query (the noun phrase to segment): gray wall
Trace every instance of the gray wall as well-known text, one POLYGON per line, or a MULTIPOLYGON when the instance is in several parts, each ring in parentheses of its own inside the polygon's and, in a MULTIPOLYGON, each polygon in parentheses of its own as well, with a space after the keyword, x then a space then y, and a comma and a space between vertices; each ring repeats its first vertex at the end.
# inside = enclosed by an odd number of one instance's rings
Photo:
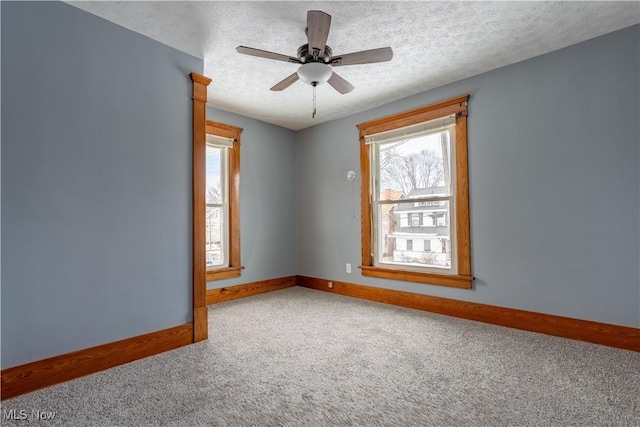
POLYGON ((242 272, 242 276, 238 278, 208 282, 207 287, 211 289, 297 274, 296 227, 296 209, 295 192, 296 184, 295 145, 295 135, 294 131, 228 112, 208 107, 207 118, 243 128, 241 135, 241 168, 240 187, 241 229, 241 261, 246 268, 242 272))
POLYGON ((192 322, 191 273, 191 93, 190 72, 202 73, 204 62, 68 5, 57 2, 20 3, 2 2, 2 213, 2 368, 192 322))
POLYGON ((297 133, 299 274, 572 317, 629 326, 640 327, 639 217, 640 200, 639 151, 640 84, 639 25, 442 87, 339 120, 309 128, 297 133), (345 179, 348 169, 359 171, 359 151, 356 124, 470 92, 468 128, 469 146, 470 196, 473 271, 476 278, 473 291, 362 277, 356 268, 352 274, 345 274, 345 263, 360 264, 359 174, 354 186, 345 179))

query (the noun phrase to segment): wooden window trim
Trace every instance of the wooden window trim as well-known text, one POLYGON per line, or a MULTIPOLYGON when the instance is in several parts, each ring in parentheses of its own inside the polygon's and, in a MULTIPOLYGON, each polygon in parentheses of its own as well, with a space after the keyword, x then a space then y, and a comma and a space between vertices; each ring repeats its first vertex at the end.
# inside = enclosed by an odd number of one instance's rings
POLYGON ((211 82, 210 78, 191 72, 190 77, 192 81, 192 204, 193 213, 192 234, 192 277, 193 299, 193 343, 208 339, 208 313, 206 303, 206 266, 205 243, 205 171, 206 137, 206 115, 207 87, 211 82))
POLYGON ((246 267, 242 266, 238 266, 236 267, 228 267, 218 268, 214 270, 208 270, 206 276, 207 281, 219 280, 224 279, 236 277, 241 277, 241 271, 246 267))
POLYGON ((361 239, 362 259, 361 272, 365 276, 471 289, 473 278, 471 271, 469 202, 467 123, 467 103, 470 96, 467 94, 426 106, 358 124, 360 144, 361 188, 361 239), (374 265, 372 236, 373 232, 371 185, 370 145, 365 144, 365 136, 404 127, 447 116, 456 114, 455 136, 456 204, 456 218, 457 274, 416 271, 403 268, 382 268, 374 265))
MULTIPOLYGON (((240 135, 243 130, 242 128, 210 120, 206 120, 206 134, 211 134, 233 139, 233 147, 229 147, 229 192, 228 196, 229 202, 229 265, 225 267, 206 270, 206 281, 218 280, 242 276, 241 272, 244 268, 241 264, 240 237, 240 135)), ((204 183, 205 177, 203 173, 201 178, 204 183)))

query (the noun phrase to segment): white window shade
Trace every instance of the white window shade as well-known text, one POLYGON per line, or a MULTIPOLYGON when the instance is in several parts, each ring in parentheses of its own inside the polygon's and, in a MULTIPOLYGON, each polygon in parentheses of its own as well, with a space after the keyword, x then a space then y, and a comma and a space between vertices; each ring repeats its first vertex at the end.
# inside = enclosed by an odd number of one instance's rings
POLYGON ((451 115, 433 120, 395 129, 365 136, 365 144, 379 144, 406 139, 411 139, 415 138, 447 129, 455 125, 456 119, 455 115, 451 115))
POLYGON ((234 142, 234 139, 219 136, 210 134, 206 134, 206 143, 209 145, 221 147, 232 147, 234 142))

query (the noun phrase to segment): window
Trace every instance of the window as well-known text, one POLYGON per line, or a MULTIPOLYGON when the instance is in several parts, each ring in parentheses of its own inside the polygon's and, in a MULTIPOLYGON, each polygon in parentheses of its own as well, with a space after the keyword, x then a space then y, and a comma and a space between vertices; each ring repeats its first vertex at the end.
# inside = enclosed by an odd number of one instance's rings
POLYGON ((473 278, 471 274, 466 120, 468 95, 459 97, 395 115, 359 124, 362 174, 362 275, 465 288, 470 288, 473 278), (412 252, 414 240, 425 245, 421 253, 412 252), (395 212, 396 226, 384 212, 395 212), (386 194, 401 193, 402 197, 391 200, 386 194), (393 245, 393 241, 407 241, 406 245, 393 245), (426 228, 416 229, 417 224, 426 228))
MULTIPOLYGON (((208 136, 206 150, 206 206, 205 223, 206 234, 205 238, 206 256, 206 268, 213 267, 228 266, 228 231, 227 224, 229 215, 228 192, 227 178, 228 174, 228 150, 226 145, 217 145, 221 143, 208 136)), ((234 141, 230 141, 231 146, 234 141)))
POLYGON ((240 276, 241 271, 240 256, 239 197, 239 170, 240 165, 239 150, 241 128, 236 127, 212 121, 206 121, 205 207, 205 249, 206 255, 207 281, 240 276))
POLYGON ((398 215, 400 219, 400 227, 408 227, 409 222, 408 221, 408 216, 405 212, 405 214, 398 214, 398 215))
POLYGON ((427 227, 431 227, 434 226, 433 217, 432 215, 424 215, 423 220, 423 226, 427 227))

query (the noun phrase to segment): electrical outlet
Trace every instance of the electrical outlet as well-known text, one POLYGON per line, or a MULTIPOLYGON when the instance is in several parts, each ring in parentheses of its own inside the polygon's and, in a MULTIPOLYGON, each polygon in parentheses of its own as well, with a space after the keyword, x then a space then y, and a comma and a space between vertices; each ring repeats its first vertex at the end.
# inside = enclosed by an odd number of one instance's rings
POLYGON ((351 268, 351 264, 349 263, 347 263, 346 266, 346 273, 350 273, 349 274, 352 272, 351 268))
POLYGON ((331 288, 329 289, 333 288, 333 282, 329 281, 331 282, 328 282, 328 288, 331 288))

